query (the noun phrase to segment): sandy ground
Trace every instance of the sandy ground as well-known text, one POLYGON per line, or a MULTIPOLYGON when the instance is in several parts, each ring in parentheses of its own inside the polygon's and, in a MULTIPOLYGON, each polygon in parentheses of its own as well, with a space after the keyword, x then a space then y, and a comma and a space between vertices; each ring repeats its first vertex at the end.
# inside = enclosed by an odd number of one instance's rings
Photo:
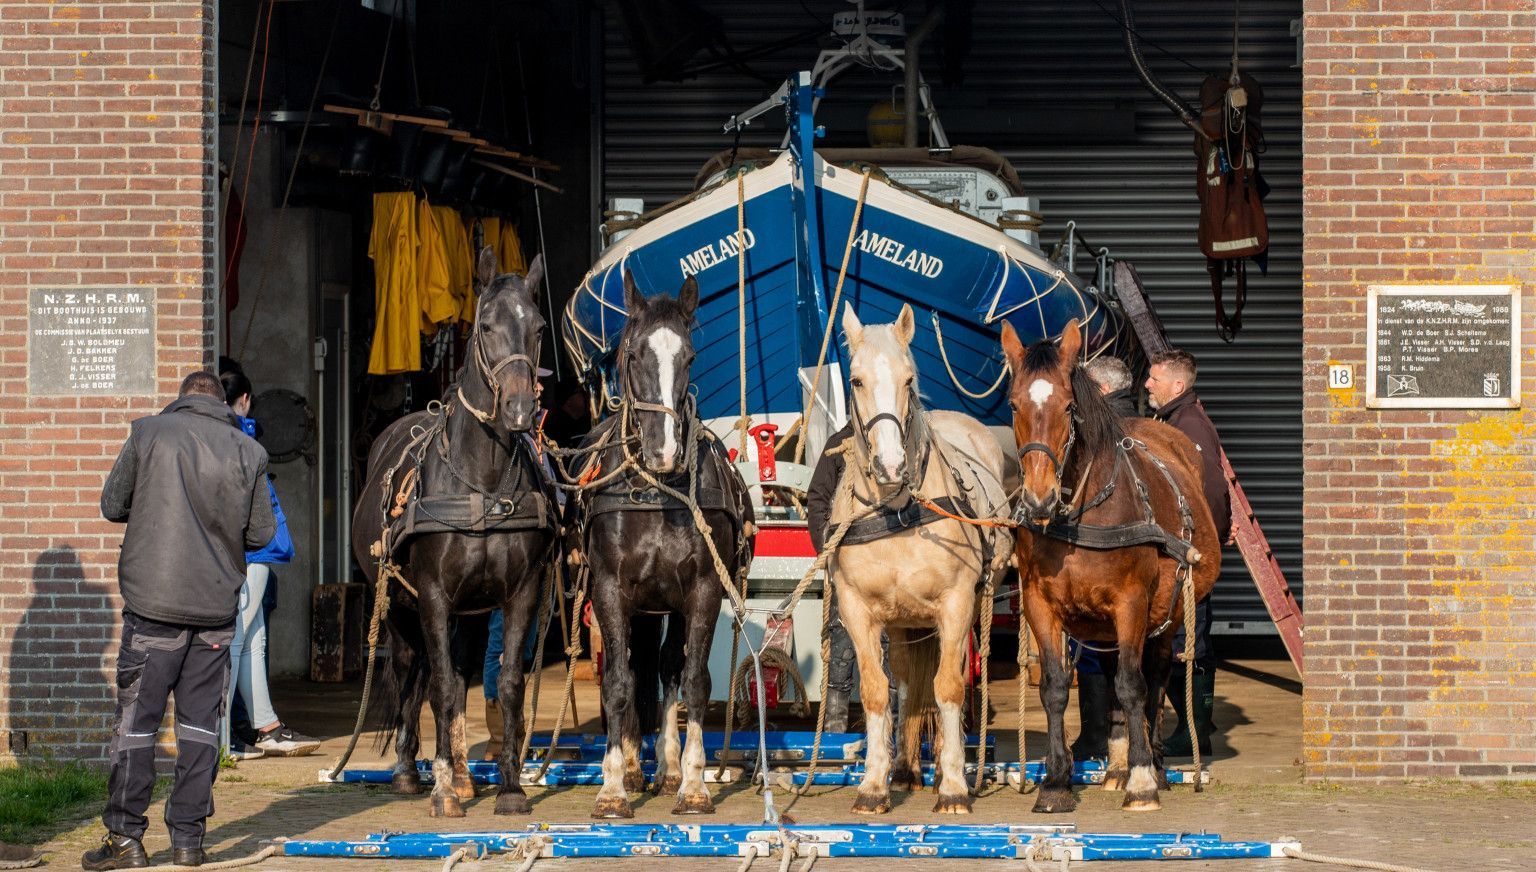
MULTIPOLYGON (((1032 815, 1033 795, 993 789, 978 798, 970 823, 1075 823, 1082 832, 1216 832, 1229 839, 1276 840, 1294 836, 1310 851, 1440 870, 1536 870, 1536 784, 1422 784, 1379 786, 1304 783, 1300 763, 1300 682, 1286 661, 1254 660, 1224 663, 1217 682, 1219 737, 1210 767, 1215 783, 1200 795, 1183 786, 1164 796, 1163 811, 1134 815, 1119 810, 1120 794, 1093 787, 1081 788, 1079 809, 1068 816, 1032 815)), ((397 797, 386 788, 317 784, 317 771, 332 764, 347 742, 360 687, 287 681, 278 686, 277 710, 296 728, 328 738, 320 752, 307 758, 249 760, 219 777, 206 845, 218 860, 244 856, 276 837, 354 839, 381 830, 424 831, 519 829, 532 822, 588 822, 596 787, 529 790, 535 811, 530 818, 495 817, 492 788, 467 804, 467 818, 448 821, 431 820, 426 797, 397 797)), ((854 790, 817 787, 803 797, 777 795, 777 806, 803 824, 868 822, 849 813, 854 790)), ((689 822, 756 823, 762 819, 762 796, 744 785, 716 786, 717 814, 689 822)), ((619 861, 543 860, 536 868, 596 869, 620 862, 628 869, 735 869, 736 861, 635 859, 619 861)), ((439 869, 440 861, 385 861, 272 858, 261 869, 439 869)), ((68 868, 102 836, 99 821, 85 820, 49 843, 50 866, 68 868)), ((992 683, 1000 754, 1015 758, 1016 683, 1006 676, 992 683)), ((878 820, 893 823, 954 822, 932 813, 932 794, 893 794, 894 810, 878 820)), ((1238 870, 1323 869, 1346 867, 1282 860, 1190 861, 1174 868, 1238 870)), ((818 860, 817 869, 969 868, 965 861, 818 860)), ((539 729, 551 728, 564 670, 557 666, 546 671, 539 729)), ((596 686, 578 681, 579 732, 597 732, 596 686)), ((671 799, 638 798, 635 822, 674 823, 671 799)), ((1033 690, 1026 708, 1031 758, 1044 751, 1044 718, 1033 690)), ((470 752, 478 758, 486 737, 477 688, 470 693, 470 752)), ((156 805, 146 843, 159 862, 169 862, 169 843, 156 805)), ((365 737, 349 766, 388 766, 365 737)), ((511 868, 504 858, 460 865, 465 872, 511 868)), ((987 861, 986 868, 1024 869, 1021 861, 987 861)), ((1169 868, 1147 862, 1123 862, 1106 868, 1169 868)), ((774 860, 758 860, 755 870, 777 868, 774 860)), ((1077 728, 1072 706, 1069 736, 1077 728)), ((785 718, 774 726, 795 726, 785 718)))

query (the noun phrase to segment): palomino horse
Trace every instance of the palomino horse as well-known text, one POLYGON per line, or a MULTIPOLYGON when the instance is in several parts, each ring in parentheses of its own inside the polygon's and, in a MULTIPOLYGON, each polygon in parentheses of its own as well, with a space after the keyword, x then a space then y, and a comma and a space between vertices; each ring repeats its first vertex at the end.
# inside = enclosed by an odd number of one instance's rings
POLYGON ((1047 773, 1034 806, 1034 812, 1071 812, 1077 805, 1071 790, 1072 761, 1062 728, 1071 675, 1064 638, 1114 646, 1119 656, 1115 682, 1117 704, 1106 789, 1125 789, 1123 809, 1141 811, 1159 809, 1158 789, 1167 787, 1155 738, 1169 671, 1174 622, 1182 620, 1180 593, 1185 574, 1191 574, 1196 601, 1209 593, 1220 568, 1220 545, 1213 519, 1202 497, 1200 460, 1194 444, 1171 426, 1149 420, 1116 418, 1079 365, 1081 334, 1075 320, 1065 330, 1058 345, 1047 339, 1025 349, 1006 322, 1001 341, 1012 372, 1010 395, 1022 470, 1016 550, 1023 591, 1023 612, 1037 640, 1042 662, 1041 700, 1047 712, 1049 747, 1047 773))
POLYGON ((842 620, 856 651, 867 730, 866 772, 852 811, 879 814, 890 810, 889 789, 920 789, 919 733, 927 711, 937 701, 940 725, 936 754, 940 769, 936 812, 969 813, 973 802, 965 776, 962 725, 967 639, 978 618, 979 590, 998 576, 1008 561, 1011 535, 1006 529, 971 525, 945 516, 922 504, 924 500, 951 515, 987 518, 1006 513, 1008 482, 1016 474, 1010 458, 983 424, 961 413, 924 410, 920 404, 915 363, 908 347, 914 332, 912 309, 905 305, 894 324, 863 326, 849 304, 841 320, 850 355, 851 451, 843 474, 852 487, 841 486, 831 512, 832 527, 850 523, 829 567, 842 620), (894 771, 891 767, 889 689, 881 658, 881 630, 888 631, 891 674, 901 687, 902 735, 894 771))
MULTIPOLYGON (((374 715, 395 739, 394 786, 408 795, 421 789, 415 762, 419 748, 418 719, 424 695, 429 699, 436 727, 431 814, 463 817, 461 802, 475 795, 468 770, 464 715, 466 669, 475 652, 452 652, 456 616, 502 609, 505 652, 521 652, 557 527, 551 486, 526 437, 536 415, 535 370, 544 323, 532 294, 542 274, 542 260, 536 257, 526 278, 497 274, 494 252, 483 249, 476 269, 481 295, 466 364, 438 410, 413 413, 391 424, 375 442, 368 460, 368 479, 353 514, 353 549, 358 562, 373 581, 387 560, 400 563, 389 587, 393 666, 375 698, 374 715)), ((524 675, 520 665, 502 670, 498 691, 505 713, 496 814, 527 813, 531 809, 520 782, 521 760, 513 759, 522 742, 524 675)))
POLYGON ((655 783, 658 794, 678 794, 673 814, 711 813, 715 808, 704 781, 703 721, 710 695, 708 656, 725 589, 723 582, 736 583, 751 560, 753 512, 747 491, 716 438, 698 421, 688 387, 693 353, 691 330, 698 299, 698 284, 690 276, 676 298, 644 299, 629 273, 625 274, 626 325, 620 341, 618 367, 622 407, 587 438, 595 456, 581 478, 594 480, 577 507, 582 523, 582 552, 590 565, 592 602, 605 647, 602 692, 609 736, 594 818, 633 817, 628 793, 641 790, 639 708, 654 706, 655 698, 640 699, 637 689, 656 685, 638 680, 633 663, 652 663, 656 652, 630 649, 647 643, 638 627, 660 614, 668 617, 659 663, 662 697, 655 783), (729 577, 722 580, 704 535, 686 504, 665 492, 656 483, 693 498, 708 524, 710 540, 729 577), (677 728, 680 700, 687 708, 686 746, 680 753, 677 728))

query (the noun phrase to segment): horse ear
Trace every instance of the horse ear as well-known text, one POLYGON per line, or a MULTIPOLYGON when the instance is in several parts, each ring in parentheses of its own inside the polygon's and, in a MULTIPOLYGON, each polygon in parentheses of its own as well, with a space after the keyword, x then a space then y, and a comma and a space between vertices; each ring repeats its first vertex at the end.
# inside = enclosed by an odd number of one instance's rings
POLYGON ((697 307, 699 299, 699 289, 695 276, 689 276, 682 285, 678 295, 678 301, 688 317, 692 318, 697 307))
POLYGON ((859 344, 862 340, 863 326, 855 312, 851 302, 845 302, 845 307, 842 319, 842 327, 847 344, 851 349, 859 344))
POLYGON ((498 273, 498 264, 496 254, 490 246, 486 246, 481 249, 478 259, 476 277, 482 292, 488 288, 498 273))
POLYGON ((636 317, 645 311, 647 305, 645 298, 638 288, 634 280, 632 272, 626 270, 624 274, 624 299, 627 316, 631 318, 636 317))
POLYGON ((894 325, 896 335, 904 345, 910 344, 915 332, 915 318, 913 310, 910 304, 904 304, 894 325))
POLYGON ((1078 365, 1082 342, 1081 333, 1077 319, 1073 319, 1068 324, 1061 337, 1060 354, 1064 366, 1069 373, 1078 365))
POLYGON ((1016 332, 1009 321, 1004 320, 1001 338, 1001 344, 1011 372, 1016 373, 1022 371, 1022 362, 1025 354, 1025 350, 1016 332))
POLYGON ((527 289, 536 297, 544 276, 544 264, 542 252, 534 257, 523 280, 523 286, 527 289))

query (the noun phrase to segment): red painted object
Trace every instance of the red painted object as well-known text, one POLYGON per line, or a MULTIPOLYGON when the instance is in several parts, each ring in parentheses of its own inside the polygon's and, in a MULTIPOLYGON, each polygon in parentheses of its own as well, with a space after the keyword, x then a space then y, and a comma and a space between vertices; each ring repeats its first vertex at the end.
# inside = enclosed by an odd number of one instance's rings
POLYGON ((815 559, 816 553, 809 532, 805 526, 772 526, 764 525, 759 528, 754 545, 754 552, 756 557, 779 557, 815 559))
POLYGON ((772 482, 777 480, 775 454, 777 425, 769 423, 764 423, 748 429, 749 434, 754 438, 758 454, 759 478, 761 482, 772 482))
MULTIPOLYGON (((792 653, 793 625, 793 617, 786 617, 782 619, 769 618, 762 649, 775 648, 787 654, 792 653)), ((766 709, 777 706, 780 694, 781 670, 775 667, 763 666, 764 704, 766 709)), ((755 675, 749 673, 748 683, 749 704, 755 708, 758 703, 758 688, 755 675)))

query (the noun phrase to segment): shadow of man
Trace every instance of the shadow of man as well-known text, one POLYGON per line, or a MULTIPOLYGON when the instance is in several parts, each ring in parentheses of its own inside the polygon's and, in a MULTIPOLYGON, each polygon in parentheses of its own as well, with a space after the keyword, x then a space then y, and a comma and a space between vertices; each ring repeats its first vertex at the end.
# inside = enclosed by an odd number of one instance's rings
POLYGON ((87 580, 77 552, 67 544, 43 550, 34 561, 28 602, 18 623, 11 629, 3 673, 7 686, 7 708, 4 734, 10 751, 18 757, 44 754, 57 758, 105 759, 107 736, 115 702, 109 657, 115 646, 118 622, 108 586, 87 580))

